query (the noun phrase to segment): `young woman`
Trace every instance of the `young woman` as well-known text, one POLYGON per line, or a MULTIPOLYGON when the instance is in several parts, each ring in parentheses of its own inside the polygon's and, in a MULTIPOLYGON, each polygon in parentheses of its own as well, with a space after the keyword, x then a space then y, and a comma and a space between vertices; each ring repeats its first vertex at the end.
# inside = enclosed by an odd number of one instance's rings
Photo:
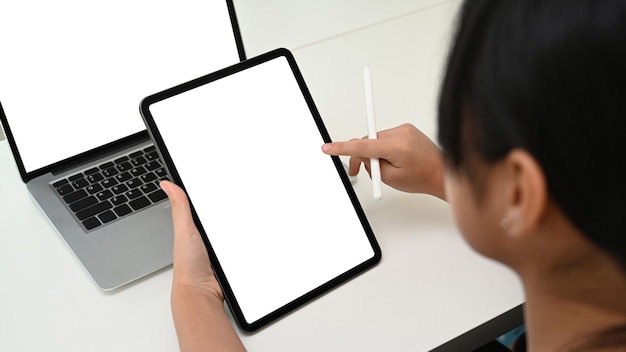
MULTIPOLYGON (((369 171, 369 157, 380 157, 383 182, 400 190, 431 194, 449 202, 461 232, 474 249, 511 267, 520 276, 526 292, 525 317, 528 351, 626 351, 626 215, 626 183, 622 181, 620 161, 626 153, 626 41, 626 0, 467 0, 461 9, 457 34, 450 54, 440 97, 438 139, 443 151, 411 124, 380 132, 377 140, 358 139, 321 146, 325 154, 350 156, 350 174, 356 175, 362 163, 369 171)), ((171 200, 175 227, 174 278, 172 290, 172 312, 182 351, 211 349, 244 350, 225 314, 222 294, 212 274, 204 248, 190 216, 187 200, 182 190, 170 182, 161 183, 171 200)))

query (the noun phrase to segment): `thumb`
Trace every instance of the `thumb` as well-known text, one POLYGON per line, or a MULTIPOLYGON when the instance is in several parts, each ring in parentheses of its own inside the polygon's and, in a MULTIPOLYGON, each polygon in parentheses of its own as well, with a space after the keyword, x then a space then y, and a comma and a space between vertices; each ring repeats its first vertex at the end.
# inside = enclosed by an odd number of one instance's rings
POLYGON ((174 232, 189 233, 195 229, 195 224, 191 215, 190 205, 186 194, 182 188, 175 184, 166 180, 160 181, 160 186, 167 195, 171 205, 171 209, 174 228, 174 232))

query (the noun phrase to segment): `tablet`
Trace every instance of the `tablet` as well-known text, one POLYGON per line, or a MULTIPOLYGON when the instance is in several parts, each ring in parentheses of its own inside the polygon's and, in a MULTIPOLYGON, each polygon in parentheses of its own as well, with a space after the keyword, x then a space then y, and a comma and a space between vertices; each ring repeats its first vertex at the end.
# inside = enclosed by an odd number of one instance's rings
POLYGON ((255 331, 374 266, 381 258, 380 248, 339 158, 322 154, 321 145, 331 140, 293 57, 287 49, 278 49, 147 97, 140 103, 140 110, 148 130, 174 182, 186 191, 191 203, 194 220, 203 238, 216 276, 223 290, 226 301, 239 327, 248 332, 255 331))

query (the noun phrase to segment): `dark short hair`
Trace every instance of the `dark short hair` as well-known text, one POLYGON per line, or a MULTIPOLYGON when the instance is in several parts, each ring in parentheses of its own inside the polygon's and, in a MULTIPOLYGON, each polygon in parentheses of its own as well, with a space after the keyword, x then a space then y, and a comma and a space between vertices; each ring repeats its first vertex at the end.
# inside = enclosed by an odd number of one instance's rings
POLYGON ((612 254, 624 265, 626 261, 626 181, 621 171, 626 158, 626 0, 465 0, 459 15, 455 38, 449 55, 438 107, 438 139, 450 168, 468 172, 467 153, 473 153, 489 164, 504 158, 514 147, 529 151, 541 166, 545 175, 550 196, 573 224, 597 245, 612 254))

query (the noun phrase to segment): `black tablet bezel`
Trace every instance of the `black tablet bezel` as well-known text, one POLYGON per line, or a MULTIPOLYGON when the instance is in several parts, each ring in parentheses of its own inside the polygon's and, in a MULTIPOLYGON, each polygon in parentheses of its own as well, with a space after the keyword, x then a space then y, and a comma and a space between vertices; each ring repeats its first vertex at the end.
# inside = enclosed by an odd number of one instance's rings
MULTIPOLYGON (((332 160, 361 223, 374 253, 374 256, 340 275, 255 321, 247 322, 217 258, 206 233, 193 206, 192 195, 189 195, 193 219, 201 234, 212 264, 216 276, 224 292, 224 296, 233 315, 240 328, 248 332, 253 332, 345 282, 377 264, 381 259, 382 255, 381 250, 341 161, 337 156, 331 156, 332 160)), ((301 73, 291 52, 283 47, 254 57, 231 66, 151 95, 143 99, 140 105, 140 111, 152 139, 174 182, 185 189, 184 183, 181 179, 171 158, 150 111, 150 106, 158 102, 263 63, 281 57, 286 58, 308 106, 312 116, 325 143, 332 142, 329 134, 315 105, 301 73)))

